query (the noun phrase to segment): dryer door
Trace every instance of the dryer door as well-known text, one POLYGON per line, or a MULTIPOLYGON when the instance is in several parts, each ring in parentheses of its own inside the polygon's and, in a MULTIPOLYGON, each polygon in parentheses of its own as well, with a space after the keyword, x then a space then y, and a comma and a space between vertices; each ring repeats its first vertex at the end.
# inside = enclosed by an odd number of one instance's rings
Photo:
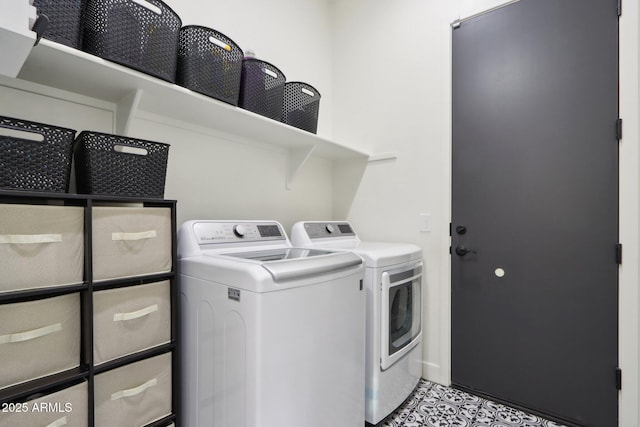
POLYGON ((418 342, 421 336, 421 311, 422 261, 401 268, 383 272, 381 288, 382 296, 382 313, 381 366, 382 370, 387 369, 412 349, 418 342))

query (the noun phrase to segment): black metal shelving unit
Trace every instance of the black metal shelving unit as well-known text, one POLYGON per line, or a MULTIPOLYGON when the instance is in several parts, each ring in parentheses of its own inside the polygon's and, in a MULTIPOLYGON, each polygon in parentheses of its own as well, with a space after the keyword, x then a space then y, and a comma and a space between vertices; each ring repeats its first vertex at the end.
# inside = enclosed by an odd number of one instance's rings
MULTIPOLYGON (((87 408, 88 412, 88 426, 94 427, 94 376, 121 367, 171 352, 172 368, 171 376, 172 397, 172 414, 147 424, 148 427, 163 427, 171 425, 178 425, 179 403, 179 366, 178 325, 179 315, 177 282, 176 201, 172 200, 92 195, 5 190, 0 190, 0 204, 75 206, 84 207, 84 282, 73 285, 15 291, 0 293, 0 310, 6 305, 72 294, 80 294, 80 366, 69 370, 0 389, 0 404, 27 402, 33 398, 56 392, 86 381, 88 388, 87 408), (94 284, 92 267, 93 263, 92 244, 92 210, 95 205, 102 206, 128 206, 169 208, 171 213, 171 268, 169 272, 117 279, 103 280, 94 284), (165 280, 169 281, 170 291, 171 323, 171 338, 170 342, 110 360, 95 367, 93 357, 93 295, 94 291, 138 286, 165 280)), ((46 355, 30 355, 30 357, 46 357, 46 355)))

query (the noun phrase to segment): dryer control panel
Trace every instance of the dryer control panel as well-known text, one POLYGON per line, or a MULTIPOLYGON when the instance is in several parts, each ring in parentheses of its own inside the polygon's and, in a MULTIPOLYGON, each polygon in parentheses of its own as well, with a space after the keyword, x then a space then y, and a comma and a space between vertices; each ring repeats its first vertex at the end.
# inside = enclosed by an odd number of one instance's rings
POLYGON ((205 221, 193 223, 193 228, 197 243, 201 245, 206 244, 245 242, 270 241, 287 240, 286 235, 280 224, 276 222, 214 222, 205 221))
POLYGON ((305 233, 312 239, 327 237, 352 237, 356 235, 351 225, 347 222, 306 222, 304 225, 305 233))

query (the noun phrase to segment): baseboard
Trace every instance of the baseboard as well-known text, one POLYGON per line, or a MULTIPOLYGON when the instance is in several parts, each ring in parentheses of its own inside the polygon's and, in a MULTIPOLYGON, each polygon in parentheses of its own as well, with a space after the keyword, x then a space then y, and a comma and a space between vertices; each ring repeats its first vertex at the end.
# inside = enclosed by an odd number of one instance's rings
POLYGON ((442 370, 439 364, 431 363, 433 362, 423 361, 422 364, 422 378, 423 378, 429 381, 437 383, 442 384, 442 370))

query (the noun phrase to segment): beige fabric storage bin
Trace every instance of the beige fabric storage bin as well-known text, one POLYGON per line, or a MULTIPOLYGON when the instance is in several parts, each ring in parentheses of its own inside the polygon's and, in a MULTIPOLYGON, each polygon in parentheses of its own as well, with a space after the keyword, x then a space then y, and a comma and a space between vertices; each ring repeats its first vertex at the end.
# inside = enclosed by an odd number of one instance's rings
POLYGON ((93 277, 94 281, 137 276, 170 271, 172 265, 171 252, 172 244, 171 221, 171 208, 140 207, 94 207, 92 212, 93 234, 93 277))
POLYGON ((79 384, 39 398, 20 403, 9 403, 4 409, 11 410, 7 412, 0 412, 0 427, 59 427, 64 426, 83 427, 88 426, 88 384, 84 382, 79 384))
POLYGON ((0 389, 22 382, 78 367, 80 362, 80 298, 78 293, 27 302, 0 305, 0 389))
POLYGON ((83 283, 84 207, 69 206, 0 204, 0 273, 0 293, 9 291, 83 283))
POLYGON ((170 285, 169 280, 155 283, 93 292, 94 325, 94 361, 95 365, 129 354, 170 342, 171 338, 171 308, 170 285))
POLYGON ((171 414, 172 410, 172 401, 171 352, 99 374, 94 377, 95 427, 137 427, 142 426, 171 414))

